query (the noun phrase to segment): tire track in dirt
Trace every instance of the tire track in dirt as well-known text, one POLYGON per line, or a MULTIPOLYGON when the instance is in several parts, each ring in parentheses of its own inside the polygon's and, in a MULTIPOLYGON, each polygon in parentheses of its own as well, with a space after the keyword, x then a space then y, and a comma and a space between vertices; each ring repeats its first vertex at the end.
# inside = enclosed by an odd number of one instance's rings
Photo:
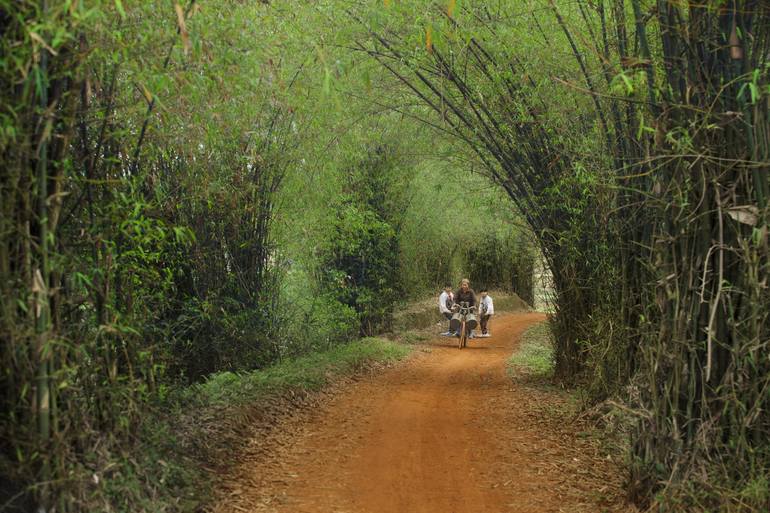
POLYGON ((320 409, 277 429, 269 441, 254 441, 259 448, 247 457, 224 488, 213 512, 336 513, 521 513, 623 511, 613 495, 619 480, 611 477, 616 467, 596 468, 597 453, 581 462, 583 451, 599 451, 588 443, 582 448, 569 431, 542 421, 538 408, 551 399, 512 381, 506 372, 506 362, 526 328, 546 318, 537 312, 495 316, 492 338, 471 340, 468 348, 459 351, 451 338, 433 340, 429 352, 419 353, 405 363, 346 387, 320 409), (602 483, 613 490, 595 489, 602 483))

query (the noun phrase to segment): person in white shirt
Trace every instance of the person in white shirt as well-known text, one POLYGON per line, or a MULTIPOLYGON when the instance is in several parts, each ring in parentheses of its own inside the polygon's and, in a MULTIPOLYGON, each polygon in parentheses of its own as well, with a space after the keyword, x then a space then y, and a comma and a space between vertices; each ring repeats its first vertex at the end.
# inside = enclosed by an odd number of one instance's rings
POLYGON ((494 313, 494 307, 492 298, 488 294, 487 289, 481 289, 480 292, 479 311, 480 317, 481 337, 489 337, 488 325, 490 318, 494 313))
MULTIPOLYGON (((447 320, 451 320, 453 314, 451 310, 453 303, 454 305, 452 289, 451 285, 446 285, 443 290, 439 297, 439 308, 440 312, 447 320)), ((450 335, 448 331, 442 334, 446 335, 450 335)))

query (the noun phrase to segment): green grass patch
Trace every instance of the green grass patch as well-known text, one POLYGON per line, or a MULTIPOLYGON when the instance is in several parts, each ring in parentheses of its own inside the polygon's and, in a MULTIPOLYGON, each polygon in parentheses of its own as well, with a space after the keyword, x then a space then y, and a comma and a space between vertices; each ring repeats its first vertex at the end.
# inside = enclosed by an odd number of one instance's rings
POLYGON ((411 351, 407 346, 379 338, 365 338, 323 351, 288 360, 264 369, 243 373, 226 372, 214 374, 204 383, 189 388, 187 393, 195 397, 196 402, 206 405, 219 405, 238 406, 272 393, 300 389, 310 391, 316 391, 338 378, 350 375, 371 364, 393 362, 403 358, 411 351))
POLYGON ((544 321, 529 328, 522 336, 520 347, 509 359, 509 371, 513 374, 524 374, 536 377, 548 377, 552 376, 554 368, 553 343, 553 335, 548 321, 544 321))

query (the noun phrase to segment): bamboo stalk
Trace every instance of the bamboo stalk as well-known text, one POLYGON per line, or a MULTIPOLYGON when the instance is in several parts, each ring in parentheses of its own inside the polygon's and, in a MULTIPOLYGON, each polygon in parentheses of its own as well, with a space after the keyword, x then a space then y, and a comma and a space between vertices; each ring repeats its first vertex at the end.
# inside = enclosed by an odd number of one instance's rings
MULTIPOLYGON (((36 383, 36 400, 37 430, 41 448, 50 455, 51 419, 50 365, 49 330, 50 323, 49 314, 49 275, 48 252, 49 235, 48 226, 48 134, 41 130, 37 153, 37 174, 36 181, 37 223, 39 232, 38 251, 38 264, 34 272, 31 288, 35 293, 35 304, 36 362, 37 366, 36 383)), ((38 91, 38 106, 42 114, 48 112, 48 50, 42 49, 38 68, 41 79, 38 91)), ((50 481, 51 461, 49 456, 42 460, 42 481, 50 481)), ((38 499, 45 508, 50 501, 48 486, 41 486, 38 499)), ((41 1, 41 13, 45 18, 48 9, 46 0, 41 1)), ((47 126, 51 121, 46 114, 41 125, 47 126)))

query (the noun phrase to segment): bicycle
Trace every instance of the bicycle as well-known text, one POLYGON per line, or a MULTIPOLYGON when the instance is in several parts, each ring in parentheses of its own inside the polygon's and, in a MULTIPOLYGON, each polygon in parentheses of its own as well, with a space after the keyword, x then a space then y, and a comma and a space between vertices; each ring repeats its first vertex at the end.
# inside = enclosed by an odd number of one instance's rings
POLYGON ((468 331, 467 328, 474 329, 477 322, 475 318, 476 306, 469 306, 467 302, 462 302, 458 304, 455 304, 453 308, 460 318, 460 325, 458 347, 461 349, 467 346, 468 331))

